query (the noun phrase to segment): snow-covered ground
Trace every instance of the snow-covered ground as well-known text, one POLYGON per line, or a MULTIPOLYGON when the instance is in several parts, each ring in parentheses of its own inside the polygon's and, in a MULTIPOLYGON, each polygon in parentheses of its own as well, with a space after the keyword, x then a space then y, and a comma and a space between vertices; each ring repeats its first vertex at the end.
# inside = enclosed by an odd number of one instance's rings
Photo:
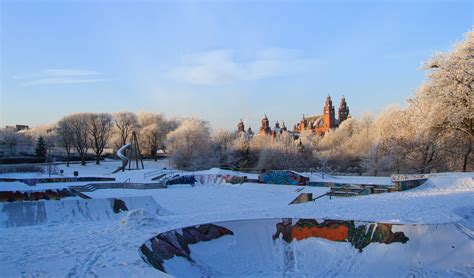
MULTIPOLYGON (((91 218, 87 221, 76 221, 72 212, 67 214, 68 221, 62 222, 53 208, 71 207, 71 203, 49 207, 48 217, 56 214, 55 221, 31 226, 0 228, 0 268, 2 277, 85 276, 149 276, 164 275, 144 262, 139 256, 138 247, 156 234, 177 228, 200 224, 243 219, 300 218, 351 220, 388 223, 413 224, 436 224, 456 222, 464 228, 467 234, 466 241, 472 243, 474 239, 474 173, 445 173, 433 175, 423 186, 409 191, 345 198, 321 198, 313 202, 291 206, 287 204, 301 193, 310 192, 316 197, 327 192, 328 188, 306 187, 300 192, 296 192, 297 186, 253 184, 232 185, 228 184, 212 185, 174 185, 164 189, 141 190, 125 189, 105 189, 86 193, 95 199, 151 196, 165 213, 158 215, 152 210, 146 208, 122 212, 116 216, 91 218)), ((67 176, 72 176, 73 171, 78 170, 81 176, 115 177, 117 181, 150 182, 157 170, 168 166, 168 161, 146 162, 144 170, 129 171, 110 174, 120 164, 116 160, 98 166, 91 164, 84 166, 74 165, 69 168, 61 166, 67 176)), ((78 183, 40 184, 33 188, 20 183, 0 183, 0 190, 37 190, 70 186, 78 183)), ((387 182, 389 178, 347 177, 330 177, 334 179, 357 182, 361 180, 387 182)), ((474 262, 466 257, 464 275, 473 277, 474 273, 474 262)), ((27 174, 2 174, 0 177, 38 177, 37 173, 27 174)), ((228 174, 233 172, 212 169, 198 174, 228 174)), ((5 209, 0 209, 0 220, 6 218, 5 209)), ((69 202, 63 200, 50 202, 69 202)), ((318 179, 316 174, 311 180, 318 179)))

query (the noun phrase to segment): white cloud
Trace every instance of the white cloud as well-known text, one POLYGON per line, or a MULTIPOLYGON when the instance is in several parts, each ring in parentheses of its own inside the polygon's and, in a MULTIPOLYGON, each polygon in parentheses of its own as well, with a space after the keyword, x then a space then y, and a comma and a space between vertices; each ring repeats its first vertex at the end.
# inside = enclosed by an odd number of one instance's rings
POLYGON ((287 75, 306 71, 316 64, 314 60, 301 58, 301 51, 290 49, 272 48, 268 48, 255 53, 251 59, 246 59, 238 60, 234 51, 228 50, 216 50, 197 53, 183 57, 180 65, 164 73, 163 77, 169 79, 181 82, 203 85, 213 85, 226 84, 243 80, 258 80, 270 77, 287 75))
POLYGON ((90 83, 95 83, 107 80, 99 77, 102 75, 100 72, 89 70, 75 69, 59 68, 54 69, 46 69, 42 70, 37 73, 22 75, 13 76, 14 79, 22 80, 22 85, 26 86, 43 85, 73 84, 90 83))
POLYGON ((87 70, 73 69, 47 69, 42 71, 44 74, 50 76, 87 76, 100 75, 102 74, 96 71, 87 70))
POLYGON ((68 78, 45 78, 41 79, 38 79, 24 83, 23 85, 27 86, 40 85, 48 85, 67 84, 90 83, 95 83, 105 81, 105 79, 88 79, 68 78))

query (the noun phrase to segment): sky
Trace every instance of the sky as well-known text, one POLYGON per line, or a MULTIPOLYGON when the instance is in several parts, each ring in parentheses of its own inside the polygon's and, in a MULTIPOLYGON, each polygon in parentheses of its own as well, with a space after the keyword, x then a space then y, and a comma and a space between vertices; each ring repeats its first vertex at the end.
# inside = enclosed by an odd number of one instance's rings
POLYGON ((344 94, 353 117, 358 117, 367 112, 375 114, 392 104, 403 106, 406 100, 425 79, 420 65, 437 51, 446 51, 474 25, 474 3, 469 1, 213 1, 21 1, 0 0, 1 23, 0 126, 18 124, 37 125, 51 123, 72 112, 92 112, 145 111, 163 113, 169 117, 197 117, 209 121, 213 129, 235 129, 240 118, 255 130, 259 128, 261 118, 266 113, 272 125, 278 120, 291 127, 305 115, 321 115, 326 97, 330 94, 337 111, 340 99, 344 94))

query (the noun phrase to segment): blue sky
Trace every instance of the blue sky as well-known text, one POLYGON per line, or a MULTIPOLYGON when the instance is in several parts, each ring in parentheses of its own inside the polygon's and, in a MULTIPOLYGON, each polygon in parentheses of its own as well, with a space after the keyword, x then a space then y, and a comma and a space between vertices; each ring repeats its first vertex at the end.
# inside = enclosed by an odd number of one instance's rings
POLYGON ((423 73, 418 67, 435 51, 446 51, 473 26, 473 4, 469 1, 291 1, 287 2, 215 1, 209 2, 113 1, 1 1, 1 104, 0 125, 21 124, 37 125, 51 123, 72 112, 152 111, 164 113, 168 116, 197 117, 210 121, 214 128, 234 128, 241 117, 256 130, 264 112, 273 124, 277 119, 291 126, 305 114, 321 114, 326 95, 331 95, 337 108, 341 96, 345 95, 353 117, 368 112, 377 113, 387 105, 403 103, 423 80, 423 73))

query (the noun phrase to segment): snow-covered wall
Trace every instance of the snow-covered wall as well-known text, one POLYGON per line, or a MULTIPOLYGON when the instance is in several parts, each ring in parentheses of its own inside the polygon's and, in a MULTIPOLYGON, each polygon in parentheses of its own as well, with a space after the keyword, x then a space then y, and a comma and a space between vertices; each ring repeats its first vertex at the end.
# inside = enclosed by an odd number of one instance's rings
POLYGON ((61 224, 65 224, 81 222, 117 220, 123 217, 123 211, 129 211, 139 209, 143 209, 154 215, 165 215, 169 213, 160 206, 159 206, 153 198, 148 196, 141 197, 106 198, 96 199, 83 199, 50 201, 15 202, 7 203, 0 203, 0 227, 2 228, 50 224, 54 223, 61 224))

